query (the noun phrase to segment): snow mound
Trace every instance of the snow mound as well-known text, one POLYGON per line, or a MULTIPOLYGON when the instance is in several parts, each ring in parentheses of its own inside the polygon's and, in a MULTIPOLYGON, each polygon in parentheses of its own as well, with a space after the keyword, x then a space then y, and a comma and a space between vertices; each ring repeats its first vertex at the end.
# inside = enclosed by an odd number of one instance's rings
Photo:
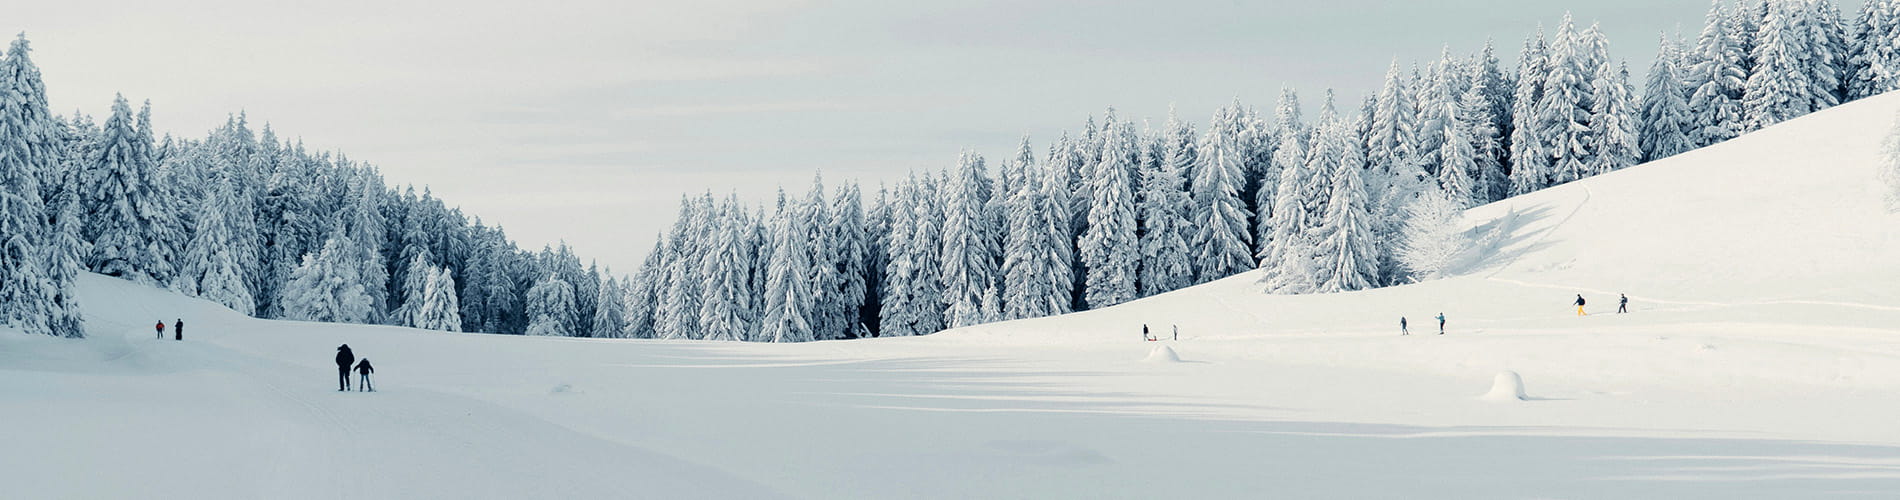
POLYGON ((1515 401, 1528 400, 1522 379, 1516 372, 1507 370, 1498 373, 1494 378, 1494 382, 1490 391, 1480 398, 1485 400, 1496 401, 1515 401))
POLYGON ((1166 345, 1160 345, 1151 350, 1143 362, 1162 363, 1180 363, 1182 361, 1174 350, 1170 347, 1166 345))

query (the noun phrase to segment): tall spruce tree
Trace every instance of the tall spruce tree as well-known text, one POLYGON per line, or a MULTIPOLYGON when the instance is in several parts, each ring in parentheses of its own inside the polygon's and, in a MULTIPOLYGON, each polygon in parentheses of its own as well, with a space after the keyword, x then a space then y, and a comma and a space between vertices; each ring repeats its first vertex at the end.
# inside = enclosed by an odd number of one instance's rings
MULTIPOLYGON (((1099 155, 1101 159, 1091 171, 1088 180, 1090 204, 1087 229, 1080 242, 1080 256, 1086 271, 1085 301, 1088 308, 1095 309, 1111 306, 1137 298, 1137 225, 1127 153, 1135 146, 1126 134, 1107 133, 1099 155)), ((1111 111, 1105 122, 1108 130, 1119 130, 1111 111)))
POLYGON ((1683 77, 1678 67, 1680 49, 1666 36, 1661 36, 1657 56, 1650 69, 1645 91, 1641 103, 1640 127, 1637 135, 1643 161, 1651 161, 1669 157, 1694 148, 1690 138, 1691 116, 1683 77))
MULTIPOLYGON (((1243 143, 1244 115, 1239 102, 1235 102, 1217 112, 1197 156, 1198 164, 1193 167, 1195 176, 1191 181, 1190 207, 1187 213, 1188 245, 1192 252, 1191 262, 1194 267, 1194 283, 1205 283, 1253 268, 1251 236, 1246 205, 1241 197, 1246 160, 1251 156, 1243 143)), ((1097 307, 1096 301, 1090 300, 1091 307, 1097 307)))

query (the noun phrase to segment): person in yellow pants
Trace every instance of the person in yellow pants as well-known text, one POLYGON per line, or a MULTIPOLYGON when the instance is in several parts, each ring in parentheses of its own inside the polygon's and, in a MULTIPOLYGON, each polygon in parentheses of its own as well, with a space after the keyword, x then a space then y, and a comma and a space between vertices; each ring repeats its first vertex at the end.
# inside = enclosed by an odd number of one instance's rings
POLYGON ((1575 302, 1574 303, 1577 307, 1577 316, 1585 316, 1584 306, 1586 302, 1584 298, 1579 294, 1575 302))

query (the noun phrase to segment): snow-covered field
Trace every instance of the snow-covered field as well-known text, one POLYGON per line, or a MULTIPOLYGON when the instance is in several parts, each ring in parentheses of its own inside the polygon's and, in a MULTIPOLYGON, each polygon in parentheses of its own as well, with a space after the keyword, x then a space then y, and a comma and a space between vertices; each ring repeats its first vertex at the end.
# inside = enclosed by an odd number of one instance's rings
POLYGON ((1873 172, 1878 144, 1900 107, 1898 94, 1829 109, 1716 147, 1475 209, 1468 222, 1494 241, 1450 279, 1381 290, 1321 296, 1263 296, 1252 273, 1096 312, 975 327, 926 337, 785 345, 537 338, 438 333, 396 328, 252 320, 196 300, 92 275, 82 283, 92 338, 81 342, 0 332, 0 498, 1795 498, 1900 496, 1900 218, 1882 211, 1873 172), (344 342, 378 365, 377 393, 336 393, 331 355, 344 342), (183 317, 185 342, 152 340, 151 323, 183 317), (1527 398, 1492 385, 1505 370, 1520 375, 1527 398), (1630 294, 1632 314, 1613 314, 1617 292, 1630 294), (1574 316, 1574 294, 1590 299, 1589 317, 1574 316), (1168 341, 1142 342, 1144 322, 1168 341), (1443 337, 1431 318, 1442 311, 1450 322, 1443 337), (1410 318, 1412 336, 1397 335, 1400 316, 1410 318))

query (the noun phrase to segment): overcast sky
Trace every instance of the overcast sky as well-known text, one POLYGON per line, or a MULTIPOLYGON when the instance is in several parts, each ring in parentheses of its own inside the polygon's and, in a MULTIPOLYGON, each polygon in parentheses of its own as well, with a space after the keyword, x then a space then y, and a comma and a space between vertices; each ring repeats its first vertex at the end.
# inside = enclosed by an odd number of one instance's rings
MULTIPOLYGON (((802 194, 819 169, 828 181, 859 178, 870 191, 912 169, 946 167, 966 148, 1000 160, 1024 134, 1042 150, 1051 138, 1112 104, 1122 116, 1161 121, 1171 103, 1197 124, 1234 96, 1268 111, 1283 84, 1297 87, 1310 106, 1327 86, 1352 103, 1377 86, 1390 61, 1433 61, 1447 42, 1458 53, 1472 52, 1493 35, 1508 66, 1538 22, 1553 28, 1567 9, 1582 23, 1601 21, 1615 57, 1629 60, 1638 75, 1649 65, 1660 32, 1696 34, 1709 3, 1677 0, 1177 1, 1144 3, 1017 0, 855 1, 284 2, 242 1, 14 2, 0 16, 0 25, 30 36, 56 112, 105 115, 114 92, 152 101, 157 129, 198 137, 240 109, 286 136, 378 166, 392 183, 427 185, 442 199, 505 229, 525 248, 565 239, 586 257, 629 273, 672 219, 682 192, 735 193, 755 203, 769 199, 777 185, 802 194)), ((1844 0, 1840 5, 1850 17, 1862 0, 1844 0)))

